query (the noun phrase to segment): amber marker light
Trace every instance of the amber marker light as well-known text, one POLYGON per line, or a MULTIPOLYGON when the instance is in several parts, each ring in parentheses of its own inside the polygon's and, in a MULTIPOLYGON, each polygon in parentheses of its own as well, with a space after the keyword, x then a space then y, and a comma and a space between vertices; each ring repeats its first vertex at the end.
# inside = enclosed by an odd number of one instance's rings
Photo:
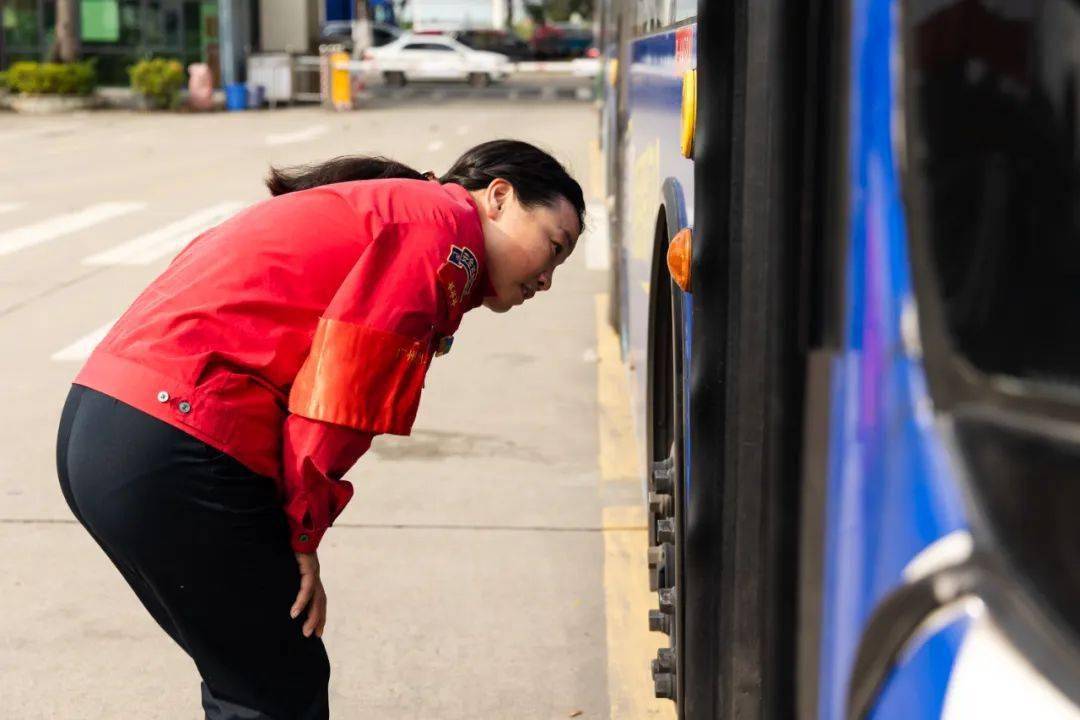
POLYGON ((681 153, 686 158, 692 158, 694 149, 694 143, 696 131, 697 99, 696 70, 688 70, 683 74, 682 104, 681 153))
POLYGON ((684 228, 678 232, 670 242, 667 254, 667 264, 672 280, 685 292, 690 292, 691 282, 692 232, 690 228, 684 228))

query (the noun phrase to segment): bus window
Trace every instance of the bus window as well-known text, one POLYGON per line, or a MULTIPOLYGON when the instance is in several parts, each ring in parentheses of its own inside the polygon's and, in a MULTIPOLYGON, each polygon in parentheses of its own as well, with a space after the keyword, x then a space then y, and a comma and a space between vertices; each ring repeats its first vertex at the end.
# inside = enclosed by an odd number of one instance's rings
POLYGON ((1080 303, 1080 128, 1077 121, 1080 116, 1080 9, 1066 0, 998 4, 924 0, 908 3, 909 25, 907 56, 911 98, 912 185, 920 185, 927 205, 912 229, 928 243, 947 330, 957 351, 981 372, 1041 381, 1080 382, 1080 333, 1075 332, 1073 319, 1080 303))

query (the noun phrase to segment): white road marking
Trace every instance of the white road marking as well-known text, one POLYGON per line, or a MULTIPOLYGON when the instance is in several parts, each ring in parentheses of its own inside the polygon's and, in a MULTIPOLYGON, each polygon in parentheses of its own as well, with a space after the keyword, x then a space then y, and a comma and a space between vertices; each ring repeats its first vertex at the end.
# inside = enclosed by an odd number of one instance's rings
POLYGON ((431 152, 437 151, 444 147, 444 142, 440 140, 434 140, 427 146, 427 150, 431 152))
POLYGON ((82 361, 89 357, 93 350, 105 337, 115 322, 114 320, 82 337, 70 345, 54 353, 50 358, 55 361, 82 361))
POLYGON ((114 218, 140 210, 145 207, 145 203, 119 202, 107 202, 93 205, 79 211, 51 218, 45 221, 0 233, 0 256, 13 253, 26 248, 47 242, 72 233, 77 232, 114 218))
POLYGON ((241 202, 224 202, 200 211, 108 250, 83 258, 82 265, 147 265, 161 258, 174 254, 201 233, 217 224, 244 206, 241 202))
POLYGON ((22 207, 25 203, 15 202, 0 202, 0 214, 10 212, 18 209, 22 207))
POLYGON ((586 209, 587 225, 584 239, 585 243, 586 267, 591 270, 606 270, 610 268, 610 248, 608 218, 608 214, 605 204, 601 202, 590 202, 586 209))
POLYGON ((311 141, 327 133, 329 129, 327 125, 317 125, 306 129, 288 133, 268 134, 265 139, 265 143, 270 146, 274 146, 311 141))

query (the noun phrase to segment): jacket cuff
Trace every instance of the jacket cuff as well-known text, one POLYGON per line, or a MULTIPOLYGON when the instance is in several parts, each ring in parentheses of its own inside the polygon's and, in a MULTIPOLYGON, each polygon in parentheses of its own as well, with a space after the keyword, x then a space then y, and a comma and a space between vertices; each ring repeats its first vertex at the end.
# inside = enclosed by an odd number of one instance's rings
POLYGON ((313 518, 307 496, 297 495, 284 507, 289 533, 290 545, 295 552, 310 553, 315 552, 328 526, 313 518))
POLYGON ((325 530, 318 531, 305 529, 301 527, 295 526, 290 522, 290 544, 294 552, 305 553, 315 553, 325 531, 325 530))

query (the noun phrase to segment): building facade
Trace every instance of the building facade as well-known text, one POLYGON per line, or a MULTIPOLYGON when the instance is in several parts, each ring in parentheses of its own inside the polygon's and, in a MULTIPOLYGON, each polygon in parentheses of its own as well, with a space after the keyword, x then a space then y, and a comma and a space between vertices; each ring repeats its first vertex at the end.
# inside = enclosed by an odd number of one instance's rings
MULTIPOLYGON (((126 68, 144 57, 170 57, 180 59, 185 65, 192 62, 208 62, 214 68, 218 66, 219 40, 218 0, 82 0, 76 3, 83 58, 95 58, 100 82, 107 85, 127 85, 126 68)), ((55 40, 56 0, 0 0, 0 68, 7 68, 14 62, 25 60, 39 61, 47 58, 55 40)))
MULTIPOLYGON (((140 59, 152 57, 176 58, 186 65, 199 61, 209 64, 218 86, 223 78, 242 81, 246 58, 252 53, 265 51, 301 54, 316 52, 320 27, 330 13, 340 12, 339 6, 351 6, 356 0, 77 0, 75 4, 83 58, 95 58, 100 85, 128 86, 127 68, 140 59)), ((0 0, 0 71, 21 60, 46 61, 55 42, 57 0, 0 0)))

